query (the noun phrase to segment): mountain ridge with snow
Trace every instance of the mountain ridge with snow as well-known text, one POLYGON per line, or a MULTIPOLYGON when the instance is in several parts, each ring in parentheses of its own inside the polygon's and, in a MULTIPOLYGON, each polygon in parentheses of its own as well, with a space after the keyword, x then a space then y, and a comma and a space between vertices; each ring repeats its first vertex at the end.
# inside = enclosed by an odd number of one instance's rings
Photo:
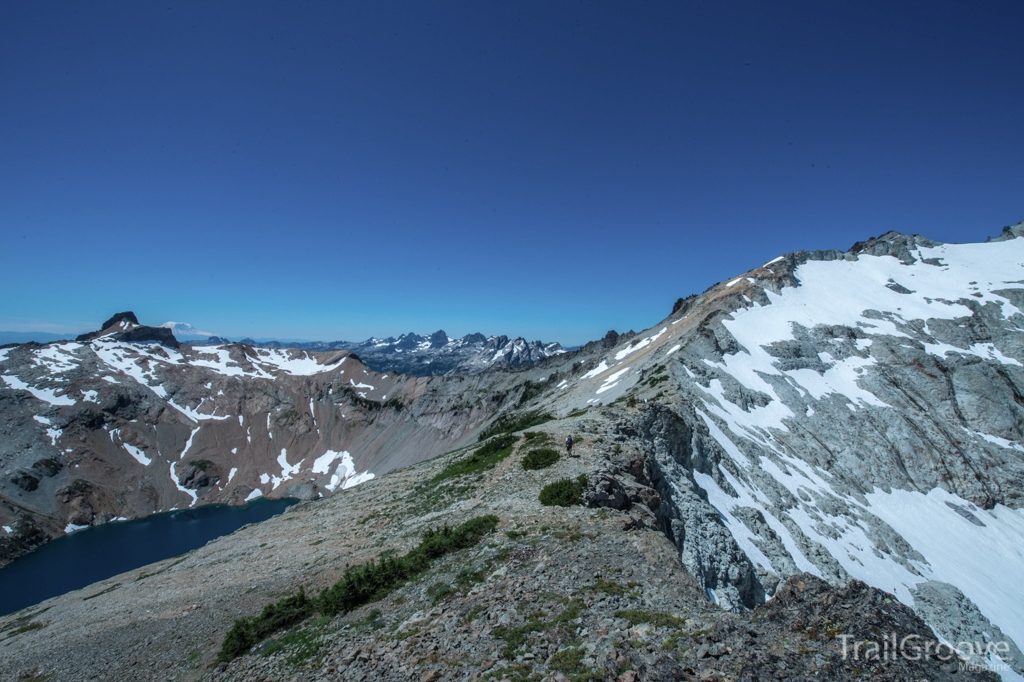
MULTIPOLYGON (((567 352, 556 342, 528 341, 522 337, 511 339, 503 335, 487 337, 479 333, 468 334, 462 338, 452 339, 442 329, 432 334, 422 335, 412 332, 395 337, 373 337, 361 342, 340 341, 326 342, 301 342, 259 341, 248 338, 241 339, 239 343, 266 348, 291 348, 319 352, 346 350, 356 353, 367 366, 379 372, 395 372, 417 376, 466 375, 478 374, 498 363, 514 368, 535 364, 547 358, 567 352)), ((208 343, 216 344, 225 342, 223 338, 213 338, 208 343)))
MULTIPOLYGON (((226 344, 168 349, 118 339, 123 321, 85 342, 0 349, 0 411, 9 427, 0 495, 25 516, 56 498, 56 518, 98 521, 116 512, 115 491, 138 489, 160 467, 151 489, 164 503, 189 504, 303 489, 307 497, 345 495, 338 483, 362 472, 385 486, 391 470, 470 443, 485 428, 532 414, 553 416, 547 431, 575 433, 584 449, 589 505, 622 512, 641 507, 711 603, 743 614, 776 595, 786 582, 806 572, 837 586, 856 579, 887 592, 918 614, 944 642, 1007 643, 1000 657, 965 655, 968 663, 996 668, 1006 682, 1024 677, 1024 598, 1016 582, 1024 567, 1024 226, 1021 222, 985 244, 952 244, 891 232, 841 250, 791 252, 677 303, 667 319, 637 334, 614 335, 543 362, 461 376, 414 377, 372 372, 349 351, 315 352, 226 344), (194 457, 206 460, 220 481, 192 490, 201 475, 184 469, 194 457), (125 478, 107 480, 79 468, 94 460, 125 478)), ((443 340, 409 336, 371 341, 404 351, 443 340)), ((456 496, 444 513, 456 515, 473 502, 456 496)), ((509 507, 511 519, 531 512, 509 507)))

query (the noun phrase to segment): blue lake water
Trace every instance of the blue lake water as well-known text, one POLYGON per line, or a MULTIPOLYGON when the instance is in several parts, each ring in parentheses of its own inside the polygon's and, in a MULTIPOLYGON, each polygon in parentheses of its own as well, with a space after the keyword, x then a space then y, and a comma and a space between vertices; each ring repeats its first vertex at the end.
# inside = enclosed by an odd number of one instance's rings
POLYGON ((231 533, 246 524, 262 521, 281 513, 299 500, 287 499, 259 499, 244 507, 213 505, 153 515, 132 521, 109 523, 76 532, 52 541, 0 570, 0 615, 5 615, 50 598, 139 567, 184 553, 202 546, 211 540, 231 533))

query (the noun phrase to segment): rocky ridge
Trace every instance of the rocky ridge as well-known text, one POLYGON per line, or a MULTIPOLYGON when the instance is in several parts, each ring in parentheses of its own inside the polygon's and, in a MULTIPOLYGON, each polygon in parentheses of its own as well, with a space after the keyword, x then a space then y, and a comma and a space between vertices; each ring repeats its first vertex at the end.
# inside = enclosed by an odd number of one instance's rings
POLYGON ((574 418, 546 424, 519 441, 512 455, 492 469, 435 482, 446 466, 465 455, 456 453, 396 471, 332 497, 303 504, 267 522, 245 528, 182 557, 127 573, 0 620, 0 673, 10 678, 72 680, 490 680, 764 680, 769 679, 996 680, 991 672, 971 669, 948 651, 920 658, 853 655, 851 641, 879 641, 885 632, 935 642, 925 623, 891 596, 856 581, 838 588, 807 574, 792 576, 767 605, 741 614, 717 608, 680 562, 675 548, 662 529, 661 503, 647 476, 653 464, 614 432, 629 422, 634 409, 612 410, 598 418, 574 418), (499 515, 499 529, 480 544, 436 563, 428 574, 353 612, 334 618, 314 617, 265 641, 251 653, 223 664, 215 660, 219 644, 234 618, 258 613, 264 604, 304 587, 309 594, 329 585, 351 563, 358 564, 387 551, 407 552, 426 528, 458 523, 487 512, 499 515), (541 487, 557 478, 588 475, 587 506, 544 507, 536 500, 541 487), (530 448, 548 445, 570 429, 577 435, 579 458, 563 458, 548 470, 523 470, 522 459, 530 448))
MULTIPOLYGON (((1024 357, 1019 329, 1024 328, 1024 227, 1021 223, 991 243, 953 246, 893 232, 840 251, 789 253, 696 296, 678 300, 668 319, 638 334, 607 339, 518 371, 489 371, 472 378, 492 408, 466 432, 465 445, 491 420, 548 412, 563 419, 540 428, 556 439, 569 430, 586 435, 583 460, 563 460, 548 474, 515 470, 521 451, 478 481, 440 490, 431 504, 416 503, 416 513, 381 507, 377 516, 350 516, 377 504, 362 496, 374 489, 384 501, 419 490, 448 458, 397 471, 309 507, 332 512, 331 528, 347 528, 324 556, 290 543, 272 558, 284 581, 255 588, 251 600, 218 569, 170 600, 177 604, 210 591, 222 599, 195 660, 206 660, 232 618, 255 610, 301 583, 322 588, 342 569, 314 574, 305 567, 364 561, 376 555, 366 547, 371 536, 381 548, 407 549, 425 525, 493 510, 506 533, 525 529, 537 548, 552 540, 549 530, 592 517, 602 531, 564 566, 584 565, 589 552, 610 568, 688 584, 686 604, 663 592, 652 593, 647 610, 672 615, 676 626, 709 608, 716 618, 755 618, 764 606, 787 603, 791 632, 825 633, 825 647, 836 647, 834 599, 865 607, 841 627, 866 619, 876 633, 928 626, 936 639, 978 647, 964 651, 965 665, 994 667, 1008 681, 1022 674, 1021 594, 1014 580, 1024 562, 1021 494, 1024 357), (541 509, 534 499, 543 475, 588 475, 587 503, 601 508, 541 509), (616 563, 602 553, 636 532, 663 548, 616 563)), ((442 655, 464 636, 427 640, 426 657, 392 646, 401 627, 410 616, 402 608, 441 608, 428 577, 409 586, 358 629, 371 610, 323 626, 313 638, 333 641, 321 659, 296 659, 294 639, 280 641, 287 653, 249 656, 221 670, 172 666, 172 675, 279 676, 357 680, 391 653, 400 674, 443 675, 460 660, 488 662, 512 679, 564 675, 550 656, 581 646, 557 621, 542 664, 537 651, 493 655, 507 643, 499 636, 465 654, 442 655)), ((943 670, 829 666, 836 662, 820 646, 777 630, 767 639, 777 653, 748 673, 771 677, 874 675, 879 679, 942 679, 943 670), (814 660, 814 668, 772 668, 780 657, 788 665, 814 660)), ((607 657, 589 655, 605 680, 633 673, 641 679, 740 679, 745 664, 689 664, 685 648, 668 654, 680 666, 657 676, 655 658, 607 666, 607 657)), ((536 617, 545 624, 559 618, 572 595, 563 592, 536 617)), ((451 559, 450 568, 490 556, 482 549, 451 559)), ((721 640, 702 642, 719 654, 733 646, 721 640)), ((616 611, 636 610, 637 602, 613 602, 616 611)), ((454 577, 449 585, 459 601, 466 593, 454 577)), ((498 535, 489 551, 512 546, 498 535)), ((530 623, 528 611, 505 627, 530 623)), ((567 551, 568 544, 546 546, 549 554, 567 551)), ((260 525, 260 533, 275 534, 273 521, 260 525)), ((596 650, 588 625, 586 652, 596 650)), ((459 663, 460 679, 476 673, 459 663)), ((65 606, 80 618, 69 595, 65 606)), ((227 554, 216 565, 235 565, 227 554)))

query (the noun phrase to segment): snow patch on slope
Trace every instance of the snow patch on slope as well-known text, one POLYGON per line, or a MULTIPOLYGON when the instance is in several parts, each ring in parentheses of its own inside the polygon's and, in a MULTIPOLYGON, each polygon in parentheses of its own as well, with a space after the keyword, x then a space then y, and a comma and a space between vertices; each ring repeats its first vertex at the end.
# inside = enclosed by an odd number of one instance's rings
POLYGON ((74 405, 76 401, 66 396, 58 396, 55 389, 43 388, 38 388, 30 386, 16 376, 4 375, 2 377, 9 387, 16 390, 24 390, 29 392, 37 399, 48 403, 55 406, 66 405, 74 405))
POLYGON ((330 465, 338 458, 342 459, 331 478, 330 482, 324 486, 332 493, 339 488, 347 489, 368 481, 374 478, 374 474, 368 471, 361 473, 357 472, 351 454, 347 451, 337 452, 329 451, 318 459, 314 466, 314 473, 326 473, 330 465))

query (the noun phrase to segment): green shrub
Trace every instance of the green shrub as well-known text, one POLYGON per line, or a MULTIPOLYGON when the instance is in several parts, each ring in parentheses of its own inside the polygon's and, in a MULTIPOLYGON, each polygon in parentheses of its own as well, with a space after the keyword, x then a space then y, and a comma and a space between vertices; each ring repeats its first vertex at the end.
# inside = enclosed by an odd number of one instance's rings
POLYGON ((503 435, 486 442, 469 456, 451 463, 432 479, 432 483, 437 483, 446 479, 462 475, 479 472, 491 468, 511 454, 514 445, 520 437, 513 435, 503 435))
POLYGON ((566 507, 583 504, 582 493, 588 482, 586 476, 581 475, 576 479, 560 479, 544 487, 540 492, 539 499, 543 505, 566 507))
POLYGON ((315 603, 306 597, 304 590, 301 586, 295 595, 284 598, 273 604, 267 604, 259 616, 237 619, 225 638, 217 659, 223 661, 228 661, 247 652, 252 647, 273 633, 302 621, 315 611, 315 603))
POLYGON ((540 448, 529 451, 522 461, 523 468, 529 470, 537 470, 546 468, 552 466, 559 458, 559 454, 556 450, 549 448, 540 448))
POLYGON ((433 560, 442 556, 477 544, 481 538, 496 527, 498 519, 494 514, 474 518, 454 528, 428 529, 418 546, 402 557, 383 555, 376 561, 348 568, 338 581, 315 598, 307 598, 301 586, 297 593, 266 606, 259 616, 239 618, 225 637, 218 659, 225 662, 245 653, 271 634, 300 622, 316 612, 329 616, 346 613, 382 597, 428 569, 433 560))
POLYGON ((531 411, 518 415, 502 415, 478 436, 478 441, 483 441, 492 436, 500 434, 511 433, 534 427, 555 419, 552 415, 535 411, 531 411))
MULTIPOLYGON (((518 649, 528 642, 532 633, 569 628, 574 630, 573 621, 581 615, 584 603, 578 598, 562 600, 567 606, 561 613, 549 620, 545 621, 543 612, 539 611, 530 614, 525 624, 517 627, 499 626, 493 630, 493 637, 506 641, 502 651, 503 656, 510 659, 514 658, 518 649)), ((529 608, 530 604, 522 603, 522 607, 529 608)), ((564 636, 569 632, 563 632, 564 636)))
POLYGON ((439 530, 429 529, 418 546, 402 557, 382 557, 379 561, 348 568, 341 578, 318 598, 318 609, 327 616, 347 612, 382 597, 408 580, 425 571, 433 560, 445 555, 477 544, 481 538, 496 527, 498 520, 496 516, 490 515, 475 518, 453 529, 446 526, 439 530))
POLYGON ((570 647, 557 652, 548 661, 548 668, 564 673, 571 682, 588 682, 592 680, 598 682, 604 678, 601 671, 584 666, 581 662, 586 655, 586 650, 582 647, 570 647))
POLYGON ((430 597, 435 604, 452 594, 455 590, 450 584, 441 582, 431 585, 426 592, 428 597, 430 597))

